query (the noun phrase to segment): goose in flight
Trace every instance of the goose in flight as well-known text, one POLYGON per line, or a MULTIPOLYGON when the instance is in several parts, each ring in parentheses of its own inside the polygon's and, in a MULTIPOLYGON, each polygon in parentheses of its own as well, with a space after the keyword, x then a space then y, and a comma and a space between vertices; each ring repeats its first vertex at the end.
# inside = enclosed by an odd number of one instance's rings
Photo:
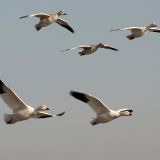
POLYGON ((79 51, 80 56, 87 55, 91 54, 97 51, 99 47, 100 48, 109 49, 116 51, 118 51, 118 49, 108 46, 110 45, 105 45, 101 43, 100 43, 96 45, 83 45, 75 47, 61 51, 64 52, 70 50, 79 49, 83 49, 80 53, 79 51))
POLYGON ((153 23, 149 25, 144 27, 131 27, 119 29, 113 29, 110 31, 119 31, 130 30, 131 32, 131 34, 126 36, 129 40, 132 40, 136 38, 141 37, 146 34, 150 32, 155 32, 160 33, 160 29, 156 28, 158 26, 154 23, 153 23))
POLYGON ((93 96, 88 94, 82 93, 75 91, 70 91, 70 95, 79 100, 83 102, 88 104, 91 108, 97 115, 97 117, 92 119, 90 122, 92 125, 96 125, 102 123, 106 123, 111 121, 119 117, 124 116, 131 116, 133 114, 133 110, 127 108, 123 109, 115 110, 117 111, 113 110, 112 110, 105 106, 100 100, 93 96))
POLYGON ((0 95, 4 102, 12 109, 13 113, 11 114, 5 114, 4 117, 4 121, 8 124, 13 124, 19 121, 28 120, 26 119, 35 118, 45 118, 58 116, 62 116, 65 112, 60 113, 55 115, 45 112, 46 110, 50 110, 49 109, 46 105, 42 105, 36 108, 35 109, 25 103, 18 97, 14 91, 13 91, 8 87, 0 80, 0 95))
POLYGON ((68 23, 62 19, 58 18, 63 15, 68 15, 62 11, 57 12, 59 13, 53 14, 39 13, 23 16, 18 19, 20 19, 34 17, 36 17, 40 19, 39 23, 35 25, 35 29, 38 31, 42 28, 52 24, 56 22, 58 24, 67 29, 71 32, 74 33, 74 31, 68 23))

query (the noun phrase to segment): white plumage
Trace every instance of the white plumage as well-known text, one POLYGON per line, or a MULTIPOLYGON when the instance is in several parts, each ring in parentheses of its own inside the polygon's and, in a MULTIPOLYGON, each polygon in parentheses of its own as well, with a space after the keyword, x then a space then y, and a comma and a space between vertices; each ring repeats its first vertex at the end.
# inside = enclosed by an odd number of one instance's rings
POLYGON ((95 44, 91 45, 83 45, 75 47, 61 51, 63 52, 76 49, 83 49, 80 53, 79 51, 80 56, 87 55, 91 54, 95 52, 100 48, 109 49, 116 51, 117 51, 119 50, 108 45, 105 45, 101 43, 100 43, 96 45, 95 44))
POLYGON ((106 123, 111 121, 121 116, 131 116, 133 112, 133 110, 127 108, 118 110, 112 110, 107 107, 97 98, 91 95, 75 91, 70 91, 70 95, 79 100, 83 102, 88 104, 95 113, 96 113, 97 117, 92 119, 90 123, 93 125, 96 125, 100 123, 106 123))
POLYGON ((126 37, 130 40, 132 40, 136 38, 141 37, 146 34, 150 32, 155 32, 160 33, 160 29, 156 28, 158 26, 154 23, 153 23, 149 25, 144 27, 131 27, 119 29, 113 29, 110 31, 119 31, 130 30, 131 32, 131 34, 126 37))
POLYGON ((52 24, 55 23, 59 24, 60 25, 68 30, 73 33, 74 33, 74 31, 68 23, 62 19, 59 18, 59 16, 66 15, 67 15, 67 14, 61 11, 57 12, 59 13, 53 14, 39 13, 28 15, 23 16, 18 19, 20 19, 34 17, 36 17, 40 19, 39 23, 35 25, 35 29, 38 31, 42 28, 52 24))
POLYGON ((62 116, 65 112, 60 113, 55 115, 49 113, 43 112, 50 109, 45 105, 42 105, 38 107, 35 109, 32 107, 23 102, 16 94, 14 91, 13 91, 8 87, 0 80, 0 95, 1 97, 8 106, 12 109, 13 113, 11 114, 6 114, 4 115, 4 119, 7 124, 13 124, 19 121, 28 120, 26 119, 35 118, 44 118, 58 116, 62 116))

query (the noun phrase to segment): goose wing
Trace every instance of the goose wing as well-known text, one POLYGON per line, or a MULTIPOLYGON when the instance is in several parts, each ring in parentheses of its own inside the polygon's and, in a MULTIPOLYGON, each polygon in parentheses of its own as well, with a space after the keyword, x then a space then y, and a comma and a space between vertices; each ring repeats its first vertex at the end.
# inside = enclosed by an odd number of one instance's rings
POLYGON ((117 51, 119 50, 108 45, 103 45, 103 48, 108 49, 115 50, 113 51, 117 51))
POLYGON ((61 51, 64 52, 70 50, 72 50, 80 48, 80 49, 91 48, 91 46, 82 45, 80 46, 79 46, 68 49, 61 51))
POLYGON ((0 80, 0 95, 4 101, 13 111, 17 111, 22 110, 28 108, 28 106, 17 96, 15 92, 14 92, 8 87, 0 80))
POLYGON ((160 33, 160 29, 156 28, 152 28, 148 29, 152 32, 155 32, 160 33))
POLYGON ((73 33, 75 32, 67 22, 59 18, 56 20, 56 23, 60 25, 68 30, 73 33))
POLYGON ((58 116, 62 116, 66 113, 64 112, 63 112, 56 114, 56 115, 44 112, 41 111, 40 110, 34 118, 46 118, 58 116))
POLYGON ((110 112, 110 109, 105 106, 100 100, 95 97, 88 94, 82 93, 75 91, 70 91, 70 95, 79 100, 83 102, 88 104, 93 110, 96 114, 100 114, 106 112, 110 112))
POLYGON ((130 27, 126 28, 116 29, 111 29, 111 33, 113 31, 123 31, 126 30, 135 31, 139 30, 138 31, 142 29, 142 27, 130 27))
POLYGON ((50 15, 45 13, 35 13, 37 14, 26 15, 19 18, 20 19, 27 18, 36 17, 42 19, 49 17, 50 17, 50 15))

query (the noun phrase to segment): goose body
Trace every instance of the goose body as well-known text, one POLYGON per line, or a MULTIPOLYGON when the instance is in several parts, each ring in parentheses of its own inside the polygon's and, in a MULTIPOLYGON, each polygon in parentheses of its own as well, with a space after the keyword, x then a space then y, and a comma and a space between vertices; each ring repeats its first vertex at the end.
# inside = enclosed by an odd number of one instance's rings
POLYGON ((111 121, 119 117, 124 116, 131 116, 133 114, 133 110, 127 108, 118 110, 114 110, 110 109, 103 104, 99 99, 91 95, 75 91, 70 91, 70 95, 79 100, 83 102, 88 104, 95 113, 96 113, 97 117, 92 119, 90 122, 92 125, 96 125, 102 123, 106 123, 111 121))
POLYGON ((83 51, 79 52, 80 56, 87 55, 89 55, 95 52, 100 48, 109 49, 116 51, 118 51, 118 49, 108 46, 110 45, 105 45, 101 43, 100 43, 96 45, 83 45, 75 47, 69 49, 63 50, 63 52, 76 49, 83 49, 81 50, 83 51))
POLYGON ((35 118, 44 118, 58 116, 62 116, 65 112, 60 113, 56 115, 55 115, 45 112, 46 110, 50 110, 49 109, 46 105, 42 105, 34 109, 34 108, 30 106, 25 103, 18 97, 14 91, 13 91, 0 80, 0 95, 4 102, 12 109, 13 113, 11 114, 5 114, 4 117, 4 121, 8 124, 13 124, 19 121, 28 120, 26 119, 35 118))
POLYGON ((24 16, 20 17, 20 19, 34 17, 36 17, 40 19, 39 23, 35 25, 36 30, 39 31, 41 28, 46 27, 49 25, 54 24, 52 23, 56 23, 60 25, 68 30, 73 33, 74 33, 74 31, 68 23, 62 19, 58 18, 63 15, 67 15, 67 14, 61 11, 57 12, 59 13, 54 14, 38 13, 24 16))
POLYGON ((149 25, 144 27, 132 27, 117 29, 113 29, 110 31, 119 31, 130 30, 131 32, 131 34, 129 35, 127 35, 127 37, 129 40, 133 40, 133 39, 141 37, 146 34, 150 32, 155 32, 160 33, 160 29, 156 28, 158 26, 154 23, 153 23, 149 25))

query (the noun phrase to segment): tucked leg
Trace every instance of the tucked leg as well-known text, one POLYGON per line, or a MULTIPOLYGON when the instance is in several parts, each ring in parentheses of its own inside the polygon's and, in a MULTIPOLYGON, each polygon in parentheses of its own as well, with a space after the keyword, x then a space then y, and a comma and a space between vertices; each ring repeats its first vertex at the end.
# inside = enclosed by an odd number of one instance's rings
POLYGON ((135 36, 131 35, 129 35, 126 37, 130 40, 136 39, 135 38, 135 36))

